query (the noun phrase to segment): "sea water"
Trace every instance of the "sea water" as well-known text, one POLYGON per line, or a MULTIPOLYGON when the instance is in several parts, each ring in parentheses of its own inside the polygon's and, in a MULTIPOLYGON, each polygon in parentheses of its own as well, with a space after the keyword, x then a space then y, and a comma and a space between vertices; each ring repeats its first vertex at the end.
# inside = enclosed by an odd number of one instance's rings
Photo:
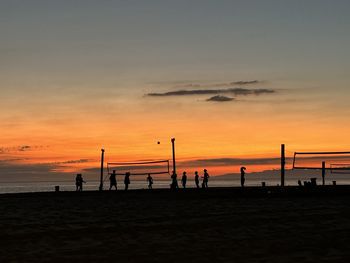
MULTIPOLYGON (((0 182, 0 193, 13 193, 36 192, 51 192, 55 191, 55 186, 59 186, 60 191, 76 191, 74 180, 70 181, 64 180, 66 181, 47 181, 25 182, 0 182)), ((281 182, 279 176, 272 176, 268 177, 264 176, 258 176, 252 177, 246 176, 245 186, 261 186, 263 181, 268 186, 278 186, 281 182)), ((240 187, 240 176, 236 176, 232 178, 212 177, 209 180, 209 187, 240 187)), ((350 175, 334 175, 326 177, 326 185, 331 185, 335 180, 337 185, 341 185, 350 184, 350 175)), ((153 189, 163 189, 170 188, 171 179, 154 179, 153 189)), ((146 180, 140 180, 139 178, 135 180, 131 180, 131 184, 129 185, 129 189, 147 189, 148 185, 146 180)), ((87 181, 83 186, 83 190, 99 190, 99 180, 86 180, 87 181)), ((287 176, 285 180, 285 185, 297 185, 299 180, 303 181, 311 179, 307 177, 299 178, 287 176)), ((189 178, 186 187, 189 188, 194 188, 195 184, 193 178, 189 178)), ((118 190, 123 190, 124 186, 122 178, 118 182, 118 190)), ((104 189, 109 190, 109 181, 104 181, 104 189)), ((317 184, 322 184, 322 180, 321 176, 317 175, 317 184)), ((181 188, 181 180, 178 180, 179 186, 181 188)))

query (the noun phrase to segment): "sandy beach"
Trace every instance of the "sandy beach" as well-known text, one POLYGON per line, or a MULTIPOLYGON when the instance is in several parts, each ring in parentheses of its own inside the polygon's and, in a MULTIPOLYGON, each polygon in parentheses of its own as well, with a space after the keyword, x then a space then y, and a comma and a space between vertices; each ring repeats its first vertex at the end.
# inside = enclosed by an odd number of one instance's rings
POLYGON ((307 191, 292 187, 282 190, 278 188, 248 188, 243 191, 238 188, 214 188, 205 190, 189 189, 172 192, 168 190, 142 190, 110 192, 74 192, 11 194, 0 195, 0 224, 1 242, 0 262, 7 262, 133 262, 285 262, 346 262, 350 260, 350 187, 320 187, 313 191, 307 191))

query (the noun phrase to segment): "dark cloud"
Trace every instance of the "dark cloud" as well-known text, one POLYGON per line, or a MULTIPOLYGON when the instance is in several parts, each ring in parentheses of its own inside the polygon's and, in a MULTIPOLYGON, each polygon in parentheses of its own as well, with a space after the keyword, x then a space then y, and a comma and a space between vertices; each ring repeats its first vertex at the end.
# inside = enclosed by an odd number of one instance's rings
POLYGON ((86 163, 93 160, 88 159, 79 159, 77 160, 70 160, 59 162, 55 162, 49 163, 54 165, 65 164, 75 164, 82 163, 86 163))
POLYGON ((238 81, 222 83, 208 83, 204 84, 194 83, 183 83, 179 85, 176 85, 176 87, 181 88, 179 87, 186 88, 199 88, 218 87, 231 87, 237 85, 246 85, 259 84, 263 82, 264 81, 255 80, 252 80, 248 81, 238 81))
MULTIPOLYGON (((194 167, 218 166, 225 166, 246 165, 253 165, 276 164, 280 163, 280 159, 281 158, 278 157, 274 158, 222 158, 204 159, 200 159, 182 162, 181 164, 185 166, 194 167)), ((292 161, 292 158, 286 158, 286 161, 292 161)))
POLYGON ((207 101, 223 102, 226 102, 234 100, 234 98, 224 96, 220 95, 215 95, 217 96, 214 96, 206 100, 207 101))
POLYGON ((4 163, 13 162, 23 161, 27 159, 23 158, 10 158, 8 159, 4 159, 0 160, 0 163, 4 163))
POLYGON ((264 94, 268 94, 276 92, 275 90, 269 89, 256 89, 234 88, 229 88, 227 89, 203 89, 181 90, 173 91, 162 93, 148 93, 147 96, 157 97, 174 96, 184 96, 201 95, 205 95, 224 94, 231 94, 235 96, 259 95, 264 94))
MULTIPOLYGON (((220 166, 226 166, 249 165, 276 165, 280 164, 280 156, 275 158, 223 158, 203 159, 199 159, 188 161, 181 162, 181 166, 192 167, 220 166)), ((350 155, 337 156, 327 155, 322 156, 311 156, 305 157, 297 156, 296 162, 296 166, 303 166, 303 164, 311 168, 321 168, 321 162, 325 160, 329 163, 340 163, 344 162, 348 164, 350 163, 350 155)), ((292 165, 293 159, 292 157, 287 157, 285 162, 289 165, 292 165)))
POLYGON ((0 154, 8 153, 13 152, 23 152, 25 151, 36 150, 42 149, 48 146, 36 145, 32 146, 28 145, 19 145, 21 146, 5 147, 0 147, 0 154))
POLYGON ((0 179, 5 180, 3 179, 12 180, 23 179, 44 178, 50 174, 56 173, 56 169, 57 167, 51 164, 22 164, 10 162, 1 162, 0 165, 0 179))
POLYGON ((32 147, 28 145, 23 145, 25 146, 20 146, 18 149, 18 151, 26 151, 31 149, 32 147))
POLYGON ((233 82, 230 84, 237 85, 244 85, 257 84, 261 82, 262 81, 255 80, 251 80, 253 81, 239 81, 233 82))
POLYGON ((0 181, 18 181, 16 180, 24 181, 38 180, 55 179, 62 179, 62 176, 72 176, 72 172, 64 172, 63 168, 65 168, 70 164, 84 163, 89 161, 88 159, 70 160, 60 162, 42 163, 35 163, 31 164, 17 162, 25 159, 8 159, 0 161, 0 181))

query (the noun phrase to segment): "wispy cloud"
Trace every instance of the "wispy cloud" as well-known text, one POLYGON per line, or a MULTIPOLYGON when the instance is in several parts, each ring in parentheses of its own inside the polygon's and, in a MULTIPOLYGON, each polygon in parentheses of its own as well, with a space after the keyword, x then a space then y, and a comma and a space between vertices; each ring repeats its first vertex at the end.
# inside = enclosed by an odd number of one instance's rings
POLYGON ((251 81, 240 81, 232 82, 232 84, 237 85, 244 85, 257 84, 262 82, 257 80, 253 80, 251 81))
POLYGON ((180 90, 172 91, 161 93, 149 93, 145 95, 155 97, 176 96, 183 96, 202 95, 226 94, 231 94, 235 96, 259 95, 264 94, 268 94, 275 93, 276 91, 272 89, 255 89, 235 88, 230 88, 226 89, 202 89, 180 90))
POLYGON ((217 96, 214 96, 210 98, 209 97, 206 101, 222 102, 226 102, 234 100, 235 99, 230 97, 219 95, 215 95, 217 96))
POLYGON ((56 166, 51 164, 26 164, 14 163, 10 161, 6 162, 0 162, 0 179, 8 179, 15 180, 18 178, 34 178, 32 177, 39 178, 46 178, 49 174, 56 173, 56 166))
POLYGON ((23 161, 27 159, 23 158, 7 158, 9 159, 4 159, 0 160, 0 164, 3 163, 9 163, 23 161))
MULTIPOLYGON (((245 165, 256 165, 277 164, 280 162, 280 158, 275 157, 277 158, 217 158, 205 159, 201 159, 186 161, 182 162, 181 165, 192 167, 196 167, 217 166, 224 166, 245 165)), ((287 161, 292 161, 292 158, 286 158, 287 161)))
POLYGON ((70 160, 59 162, 54 162, 48 164, 57 165, 73 164, 86 163, 91 161, 93 160, 87 159, 80 159, 76 160, 70 160))
POLYGON ((13 152, 21 152, 35 150, 39 150, 47 147, 48 146, 36 145, 18 145, 20 146, 4 147, 0 147, 0 154, 8 153, 13 152))
POLYGON ((246 81, 240 80, 242 81, 225 82, 217 83, 183 83, 176 85, 177 88, 181 88, 179 87, 186 88, 201 88, 220 87, 233 87, 238 85, 241 86, 248 85, 259 84, 263 83, 263 81, 255 80, 250 80, 246 81))
MULTIPOLYGON (((181 165, 188 167, 195 167, 218 166, 227 166, 250 165, 275 165, 280 164, 280 157, 272 157, 270 158, 219 158, 199 159, 181 162, 181 165)), ((337 161, 341 162, 349 163, 350 159, 350 155, 345 155, 333 156, 331 155, 317 156, 309 156, 308 157, 300 156, 296 159, 296 166, 303 166, 320 168, 321 161, 327 160, 330 162, 337 162, 337 161)), ((291 165, 293 161, 293 157, 286 157, 286 163, 291 165)))
MULTIPOLYGON (((92 160, 84 159, 70 160, 59 162, 35 163, 23 163, 24 159, 16 158, 10 159, 0 160, 0 180, 6 181, 21 180, 43 180, 55 178, 60 178, 65 175, 72 175, 72 172, 66 172, 64 168, 71 167, 75 168, 74 164, 86 163, 92 160)), ((81 171, 78 167, 76 171, 81 171)))

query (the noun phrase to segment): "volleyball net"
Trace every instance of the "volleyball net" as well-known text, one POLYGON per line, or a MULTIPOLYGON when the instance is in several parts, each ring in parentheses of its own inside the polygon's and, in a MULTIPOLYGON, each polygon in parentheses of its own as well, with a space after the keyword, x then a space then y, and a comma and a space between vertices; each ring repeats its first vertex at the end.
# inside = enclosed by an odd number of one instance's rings
POLYGON ((331 171, 331 173, 350 173, 350 152, 346 151, 342 152, 295 152, 293 160, 293 169, 316 170, 322 169, 322 162, 326 163, 325 169, 331 171))
POLYGON ((169 160, 152 160, 150 161, 144 161, 122 162, 107 162, 107 171, 109 175, 113 173, 113 171, 114 171, 116 175, 124 175, 128 172, 132 175, 146 175, 150 174, 153 175, 170 174, 170 167, 169 160))

